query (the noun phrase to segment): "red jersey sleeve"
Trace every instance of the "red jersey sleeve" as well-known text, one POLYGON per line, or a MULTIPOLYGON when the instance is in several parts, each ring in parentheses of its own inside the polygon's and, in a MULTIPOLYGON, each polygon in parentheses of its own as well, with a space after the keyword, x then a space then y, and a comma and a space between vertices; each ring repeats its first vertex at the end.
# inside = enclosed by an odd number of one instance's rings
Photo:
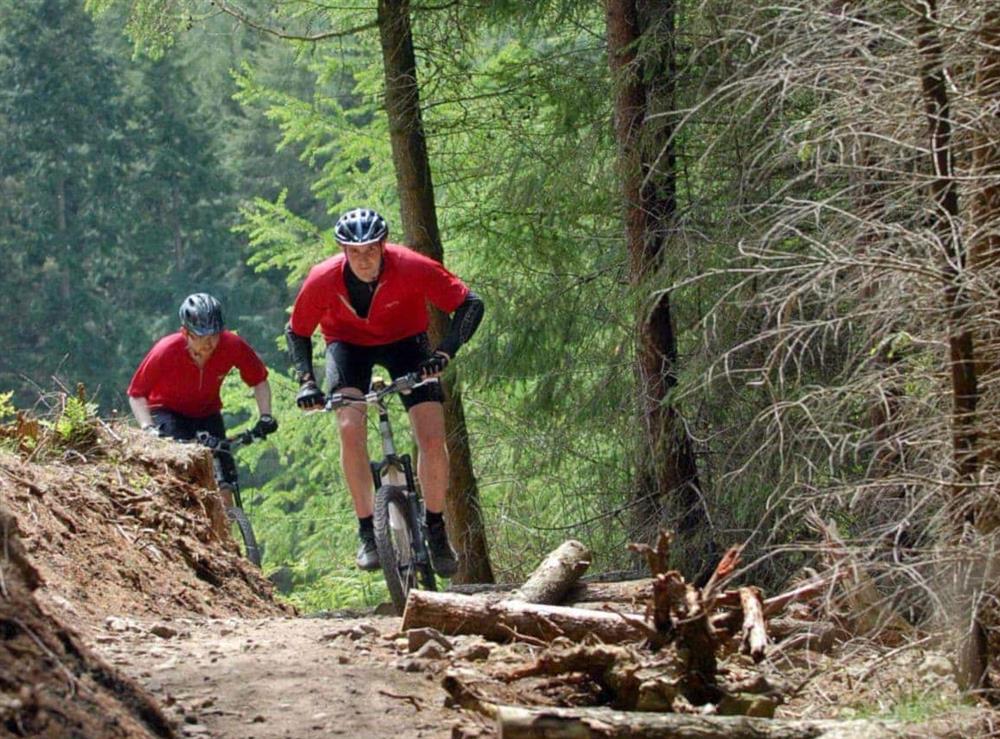
POLYGON ((454 312, 465 299, 469 291, 468 287, 456 276, 449 271, 440 263, 427 257, 424 261, 424 270, 423 283, 426 289, 427 298, 435 307, 448 314, 454 312))
POLYGON ((300 290, 295 300, 289 324, 292 331, 301 336, 311 337, 319 323, 325 311, 324 291, 322 278, 323 273, 315 266, 309 273, 300 290))
POLYGON ((155 346, 146 355, 136 370, 131 380, 127 390, 128 397, 148 397, 156 383, 158 374, 158 364, 155 360, 156 348, 155 346))
POLYGON ((243 338, 237 337, 238 341, 236 356, 236 366, 244 383, 250 387, 254 387, 268 378, 268 369, 254 349, 243 338))

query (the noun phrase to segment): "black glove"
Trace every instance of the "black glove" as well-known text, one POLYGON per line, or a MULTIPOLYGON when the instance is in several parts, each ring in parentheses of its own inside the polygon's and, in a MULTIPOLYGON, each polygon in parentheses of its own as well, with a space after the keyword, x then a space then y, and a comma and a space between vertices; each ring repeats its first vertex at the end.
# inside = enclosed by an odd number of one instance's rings
POLYGON ((300 409, 309 409, 323 406, 325 402, 325 397, 313 380, 308 380, 303 382, 296 397, 296 403, 300 409))
POLYGON ((270 414, 262 414, 252 430, 253 435, 260 438, 264 438, 278 429, 278 422, 270 414))
POLYGON ((437 350, 431 356, 421 362, 418 368, 420 375, 424 379, 438 375, 444 371, 450 360, 449 356, 445 352, 437 350))

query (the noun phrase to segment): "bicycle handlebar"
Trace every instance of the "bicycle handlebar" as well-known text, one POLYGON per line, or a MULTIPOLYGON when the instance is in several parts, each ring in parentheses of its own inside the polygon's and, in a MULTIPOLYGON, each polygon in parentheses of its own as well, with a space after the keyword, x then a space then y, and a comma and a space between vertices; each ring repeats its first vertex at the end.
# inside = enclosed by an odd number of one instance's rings
POLYGON ((256 440, 267 438, 264 435, 256 434, 251 430, 247 430, 233 436, 222 439, 213 435, 206 431, 200 431, 196 432, 196 442, 213 450, 220 449, 231 451, 239 447, 251 444, 256 440))
POLYGON ((369 391, 362 397, 346 396, 341 393, 334 393, 329 396, 322 410, 329 411, 346 406, 352 403, 363 402, 369 404, 378 404, 387 396, 394 393, 406 394, 419 387, 426 384, 440 381, 437 377, 423 379, 419 372, 412 372, 399 377, 384 387, 369 391))

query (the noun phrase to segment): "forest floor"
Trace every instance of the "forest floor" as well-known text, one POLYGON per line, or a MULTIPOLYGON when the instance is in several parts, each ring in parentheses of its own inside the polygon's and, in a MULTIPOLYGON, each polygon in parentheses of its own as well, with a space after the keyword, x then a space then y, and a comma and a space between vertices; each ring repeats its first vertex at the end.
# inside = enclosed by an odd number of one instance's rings
MULTIPOLYGON (((54 455, 0 452, 0 534, 3 540, 0 576, 0 735, 43 736, 352 737, 471 737, 496 735, 491 719, 451 706, 441 681, 449 674, 480 688, 496 702, 545 706, 584 702, 571 681, 536 678, 511 682, 503 676, 535 659, 541 646, 523 642, 499 645, 476 636, 434 638, 423 644, 401 630, 401 619, 369 613, 305 616, 275 599, 271 585, 218 532, 218 506, 207 452, 149 439, 120 428, 102 431, 102 440, 88 450, 54 455)), ((760 667, 736 655, 723 666, 732 675, 767 673, 772 680, 800 687, 778 711, 778 718, 882 716, 913 721, 910 736, 982 736, 994 734, 994 713, 959 703, 948 660, 921 642, 890 647, 856 640, 826 653, 806 649, 773 656, 760 667)))

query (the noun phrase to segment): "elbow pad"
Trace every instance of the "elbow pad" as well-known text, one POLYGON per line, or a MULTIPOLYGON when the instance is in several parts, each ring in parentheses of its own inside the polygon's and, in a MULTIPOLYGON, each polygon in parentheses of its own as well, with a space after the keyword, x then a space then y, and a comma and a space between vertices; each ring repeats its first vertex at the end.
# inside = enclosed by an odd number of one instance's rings
POLYGON ((438 348, 453 358, 460 347, 470 339, 477 329, 483 317, 484 311, 484 303, 475 293, 470 290, 467 295, 465 300, 455 311, 448 331, 438 348))

